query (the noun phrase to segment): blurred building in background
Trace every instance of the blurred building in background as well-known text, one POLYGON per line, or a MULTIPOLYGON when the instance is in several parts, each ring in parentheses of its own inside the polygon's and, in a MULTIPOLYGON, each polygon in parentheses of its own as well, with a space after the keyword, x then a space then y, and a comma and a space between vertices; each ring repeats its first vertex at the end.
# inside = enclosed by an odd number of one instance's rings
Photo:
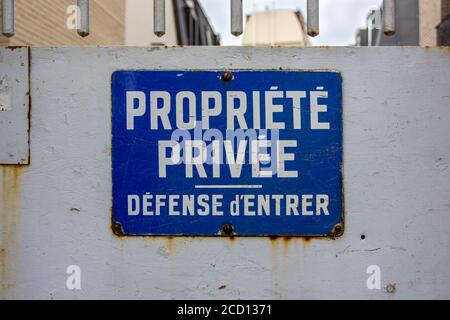
POLYGON ((449 38, 449 30, 445 31, 445 21, 448 21, 450 10, 450 0, 396 0, 396 33, 392 36, 386 36, 382 31, 382 8, 370 10, 367 16, 367 28, 359 29, 356 34, 356 45, 361 46, 431 46, 442 45, 443 39, 449 38))
POLYGON ((247 23, 244 31, 243 40, 243 45, 248 46, 308 46, 310 45, 307 33, 305 20, 301 12, 287 9, 280 9, 278 10, 268 10, 255 12, 247 17, 247 23))
POLYGON ((7 38, 0 34, 0 45, 121 45, 125 43, 125 0, 92 0, 90 16, 91 18, 91 35, 85 38, 78 36, 77 32, 68 28, 75 24, 76 20, 76 1, 72 0, 15 0, 15 26, 16 32, 15 36, 11 38, 7 38))
POLYGON ((437 44, 443 46, 450 46, 450 0, 441 0, 442 2, 441 12, 442 18, 442 22, 438 25, 437 30, 437 44))
POLYGON ((172 0, 166 1, 166 34, 162 37, 157 37, 153 32, 153 1, 145 0, 126 0, 126 44, 136 46, 163 45, 173 46, 176 45, 220 45, 220 37, 214 32, 213 28, 200 3, 196 0, 172 0))
POLYGON ((153 0, 91 0, 90 15, 90 35, 84 38, 80 37, 74 28, 76 20, 76 0, 15 0, 15 21, 16 33, 14 37, 8 39, 0 34, 0 45, 75 45, 126 45, 141 46, 164 45, 220 45, 220 39, 213 29, 200 4, 194 0, 172 0, 166 1, 166 35, 160 38, 153 34, 153 0))

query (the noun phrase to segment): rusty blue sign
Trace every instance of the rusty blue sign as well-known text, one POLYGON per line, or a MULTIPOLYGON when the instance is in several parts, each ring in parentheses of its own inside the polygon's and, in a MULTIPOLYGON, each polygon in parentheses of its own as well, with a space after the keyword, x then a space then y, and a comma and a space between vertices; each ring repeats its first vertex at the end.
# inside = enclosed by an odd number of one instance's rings
POLYGON ((226 235, 259 236, 307 236, 340 235, 343 231, 342 155, 342 81, 340 73, 325 71, 183 71, 116 71, 112 78, 112 167, 113 189, 113 226, 117 233, 127 235, 188 235, 203 236, 226 235))

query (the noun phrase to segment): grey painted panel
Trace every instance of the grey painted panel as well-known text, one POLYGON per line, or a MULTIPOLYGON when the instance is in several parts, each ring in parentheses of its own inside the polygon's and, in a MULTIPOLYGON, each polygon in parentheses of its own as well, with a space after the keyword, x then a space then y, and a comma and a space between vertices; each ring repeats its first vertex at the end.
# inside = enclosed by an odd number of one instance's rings
POLYGON ((29 160, 29 153, 28 134, 29 122, 28 118, 29 108, 29 99, 28 94, 29 90, 28 67, 28 48, 0 48, 0 164, 27 164, 29 160))
POLYGON ((450 110, 450 50, 442 48, 209 48, 33 48, 31 81, 33 103, 31 140, 32 164, 22 168, 4 167, 0 177, 3 197, 0 197, 2 242, 3 298, 227 298, 353 298, 376 299, 413 298, 450 298, 450 253, 448 249, 450 217, 450 141, 449 136, 450 110), (118 69, 181 69, 249 68, 332 69, 342 73, 344 85, 344 186, 346 209, 346 230, 344 236, 334 240, 305 239, 223 238, 118 238, 110 231, 111 185, 111 74, 118 69), (370 265, 380 265, 382 286, 395 282, 396 293, 366 289, 367 269, 370 265), (66 287, 66 267, 77 264, 82 269, 82 291, 69 291, 66 287))

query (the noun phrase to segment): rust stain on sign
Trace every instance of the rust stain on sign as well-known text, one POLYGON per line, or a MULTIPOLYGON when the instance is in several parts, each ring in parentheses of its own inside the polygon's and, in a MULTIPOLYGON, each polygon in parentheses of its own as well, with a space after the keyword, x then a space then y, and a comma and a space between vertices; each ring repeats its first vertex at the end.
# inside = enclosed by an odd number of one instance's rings
POLYGON ((313 239, 323 240, 329 238, 319 237, 296 237, 286 236, 282 237, 271 236, 269 239, 273 248, 274 247, 276 246, 277 241, 282 240, 284 244, 285 250, 287 252, 291 243, 295 243, 297 245, 300 240, 303 244, 303 248, 310 244, 313 239))
POLYGON ((0 275, 0 298, 4 299, 8 297, 8 292, 13 286, 15 282, 14 278, 16 271, 17 240, 19 221, 19 211, 21 199, 21 192, 22 168, 18 166, 8 166, 2 166, 1 202, 0 211, 2 238, 1 236, 0 266, 1 270, 0 275))

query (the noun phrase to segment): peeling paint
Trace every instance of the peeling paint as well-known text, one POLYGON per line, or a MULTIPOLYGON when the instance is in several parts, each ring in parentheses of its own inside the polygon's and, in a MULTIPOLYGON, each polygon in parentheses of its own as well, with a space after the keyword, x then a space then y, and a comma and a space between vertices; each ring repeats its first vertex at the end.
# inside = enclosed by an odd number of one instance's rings
POLYGON ((0 111, 6 111, 4 112, 11 111, 12 106, 11 95, 10 89, 9 91, 8 79, 7 75, 3 75, 0 79, 0 111))
POLYGON ((387 293, 392 294, 394 294, 395 293, 397 288, 396 287, 396 283, 389 283, 386 287, 385 289, 387 293))
POLYGON ((6 49, 12 51, 16 50, 17 49, 26 48, 26 46, 7 46, 6 49))

